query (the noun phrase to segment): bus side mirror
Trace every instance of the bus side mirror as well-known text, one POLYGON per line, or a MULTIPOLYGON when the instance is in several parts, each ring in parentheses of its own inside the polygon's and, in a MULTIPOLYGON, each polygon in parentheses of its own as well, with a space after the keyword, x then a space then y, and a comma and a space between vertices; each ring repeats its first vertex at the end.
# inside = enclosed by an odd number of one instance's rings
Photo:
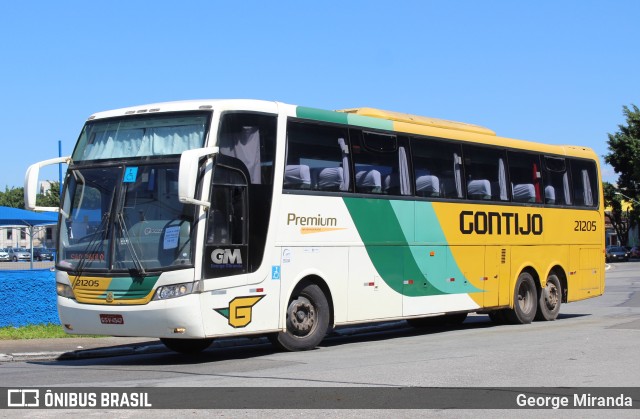
MULTIPOLYGON (((65 157, 59 157, 39 162, 32 165, 28 168, 25 176, 24 191, 25 208, 30 210, 59 212, 59 207, 40 207, 36 206, 36 199, 38 187, 39 170, 43 167, 50 165, 64 163, 68 165, 71 160, 71 156, 67 156, 65 157)), ((59 185, 60 191, 62 190, 62 185, 59 185)))
POLYGON ((207 207, 211 206, 209 202, 195 199, 195 194, 197 187, 197 181, 199 170, 199 163, 201 158, 211 156, 219 152, 219 147, 206 147, 208 148, 193 149, 182 152, 180 160, 178 186, 178 196, 180 203, 187 204, 201 205, 207 207))

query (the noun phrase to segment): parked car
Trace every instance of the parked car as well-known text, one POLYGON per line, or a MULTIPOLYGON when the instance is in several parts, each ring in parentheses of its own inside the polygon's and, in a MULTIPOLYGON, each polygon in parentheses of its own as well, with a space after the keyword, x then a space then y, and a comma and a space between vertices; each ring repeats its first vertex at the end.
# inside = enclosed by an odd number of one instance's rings
POLYGON ((0 261, 9 261, 11 260, 7 250, 6 248, 0 248, 0 261))
POLYGON ((47 260, 53 261, 54 259, 53 250, 41 247, 34 247, 33 250, 33 259, 36 260, 40 261, 47 260))
POLYGON ((16 262, 20 260, 24 260, 28 261, 31 259, 31 255, 29 251, 23 248, 9 248, 8 251, 9 256, 12 261, 16 262))
POLYGON ((619 246, 610 246, 606 248, 606 262, 619 261, 629 261, 629 251, 623 247, 619 246))

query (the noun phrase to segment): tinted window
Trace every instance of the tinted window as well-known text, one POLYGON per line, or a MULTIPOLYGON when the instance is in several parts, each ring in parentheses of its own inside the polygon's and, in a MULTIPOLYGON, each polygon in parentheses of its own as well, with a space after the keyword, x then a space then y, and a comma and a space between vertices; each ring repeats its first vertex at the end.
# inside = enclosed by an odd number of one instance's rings
POLYGON ((285 189, 294 189, 328 191, 348 191, 350 187, 350 175, 349 166, 348 133, 345 128, 308 123, 289 122, 288 127, 286 166, 283 185, 285 189))
POLYGON ((276 128, 277 122, 276 117, 271 115, 248 113, 227 113, 222 116, 219 141, 220 153, 238 159, 245 165, 250 176, 250 184, 272 185, 273 181, 273 166, 275 151, 276 128))
POLYGON ((411 140, 411 147, 413 155, 413 163, 416 195, 426 197, 455 198, 463 198, 461 148, 460 144, 436 140, 420 138, 411 140))
POLYGON ((540 160, 540 156, 536 154, 508 151, 510 184, 512 193, 513 202, 536 203, 542 203, 542 180, 540 160))
POLYGON ((501 201, 505 201, 509 199, 506 175, 506 160, 504 150, 501 150, 467 144, 463 146, 465 176, 467 191, 467 198, 473 199, 501 201))
POLYGON ((573 192, 574 201, 576 206, 586 206, 593 207, 598 205, 598 199, 599 193, 597 183, 597 172, 595 163, 591 161, 580 160, 576 159, 571 159, 570 161, 573 192))
POLYGON ((353 129, 350 132, 352 144, 355 178, 355 191, 359 193, 369 193, 395 195, 410 195, 411 191, 408 166, 406 139, 399 139, 394 135, 361 131, 353 129))
POLYGON ((544 202, 549 205, 572 205, 572 195, 570 179, 565 158, 545 156, 544 159, 544 202))

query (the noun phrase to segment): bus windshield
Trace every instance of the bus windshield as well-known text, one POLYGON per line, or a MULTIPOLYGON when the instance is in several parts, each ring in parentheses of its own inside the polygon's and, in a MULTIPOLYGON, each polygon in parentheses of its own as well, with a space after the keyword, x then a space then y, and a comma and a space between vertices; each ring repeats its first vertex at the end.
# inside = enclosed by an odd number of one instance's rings
POLYGON ((131 271, 140 274, 161 269, 192 266, 191 249, 191 234, 193 222, 193 209, 178 202, 178 162, 122 166, 82 168, 70 170, 62 204, 62 220, 59 232, 60 256, 58 264, 61 269, 80 271, 88 270, 131 271))
POLYGON ((76 163, 88 160, 96 160, 139 157, 175 155, 189 149, 203 147, 206 127, 210 114, 194 113, 187 114, 147 115, 91 121, 86 124, 81 134, 71 159, 76 163))

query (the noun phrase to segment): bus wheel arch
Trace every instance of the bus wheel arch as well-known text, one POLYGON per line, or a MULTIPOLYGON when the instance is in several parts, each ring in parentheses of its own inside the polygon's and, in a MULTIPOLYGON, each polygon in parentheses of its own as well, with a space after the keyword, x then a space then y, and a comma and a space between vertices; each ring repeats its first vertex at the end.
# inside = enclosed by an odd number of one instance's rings
POLYGON ((271 342, 279 348, 290 351, 298 351, 314 349, 325 337, 333 323, 333 302, 330 291, 325 281, 314 275, 303 278, 294 288, 289 297, 286 312, 286 329, 269 336, 271 342))
POLYGON ((538 303, 538 296, 540 293, 540 283, 538 274, 533 268, 525 268, 519 274, 513 290, 513 308, 505 310, 505 315, 508 321, 513 324, 528 324, 532 322, 536 315, 538 303))

